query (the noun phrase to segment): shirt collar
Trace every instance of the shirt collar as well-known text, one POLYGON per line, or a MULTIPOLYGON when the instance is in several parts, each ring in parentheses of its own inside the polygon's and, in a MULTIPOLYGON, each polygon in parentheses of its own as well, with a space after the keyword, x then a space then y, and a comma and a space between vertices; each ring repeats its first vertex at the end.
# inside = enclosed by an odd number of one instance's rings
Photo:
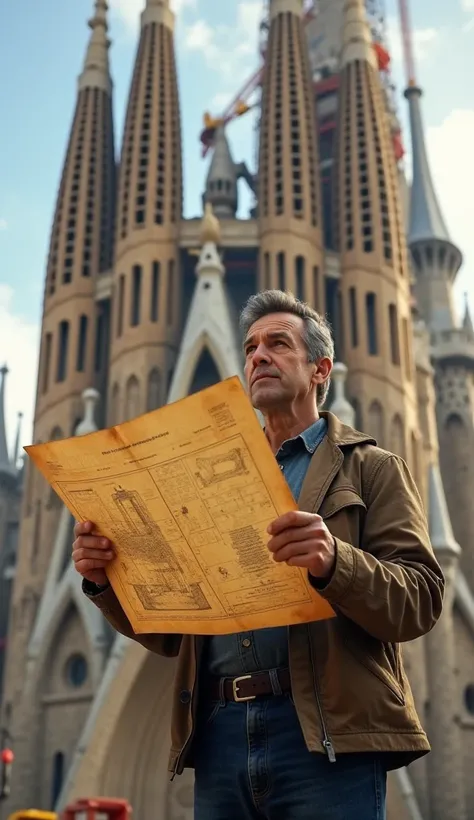
POLYGON ((302 442, 309 454, 313 454, 327 432, 327 423, 324 418, 320 418, 296 437, 284 441, 278 451, 279 456, 280 455, 288 454, 294 448, 295 444, 302 442))

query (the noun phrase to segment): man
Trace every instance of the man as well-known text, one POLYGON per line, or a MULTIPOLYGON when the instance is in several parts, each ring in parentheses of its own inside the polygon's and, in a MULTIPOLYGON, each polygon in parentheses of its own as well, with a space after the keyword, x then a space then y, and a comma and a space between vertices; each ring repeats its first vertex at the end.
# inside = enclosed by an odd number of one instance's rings
POLYGON ((269 526, 268 548, 276 561, 305 568, 313 585, 332 605, 338 616, 327 621, 212 638, 152 634, 135 636, 108 582, 105 570, 114 553, 109 541, 94 536, 91 521, 76 525, 73 558, 85 591, 118 631, 138 641, 150 650, 166 656, 179 655, 173 708, 170 771, 180 773, 186 765, 195 768, 195 819, 204 820, 380 820, 385 817, 386 771, 405 765, 429 751, 428 741, 419 721, 403 666, 399 643, 420 637, 434 626, 442 610, 444 580, 431 548, 420 498, 404 460, 378 448, 372 438, 341 424, 333 414, 318 410, 326 399, 334 353, 330 330, 325 320, 307 305, 280 291, 266 291, 250 298, 242 313, 246 380, 251 401, 264 415, 266 437, 300 508, 281 516, 269 526))

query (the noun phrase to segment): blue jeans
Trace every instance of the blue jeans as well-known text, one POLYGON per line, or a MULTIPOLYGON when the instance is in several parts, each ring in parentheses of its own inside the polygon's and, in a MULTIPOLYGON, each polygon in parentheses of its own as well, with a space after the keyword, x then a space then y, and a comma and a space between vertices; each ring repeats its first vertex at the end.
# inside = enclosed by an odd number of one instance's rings
POLYGON ((385 820, 386 774, 380 754, 339 754, 335 763, 330 763, 325 754, 311 753, 307 750, 293 703, 288 696, 275 696, 244 703, 213 703, 201 710, 195 746, 195 820, 385 820))

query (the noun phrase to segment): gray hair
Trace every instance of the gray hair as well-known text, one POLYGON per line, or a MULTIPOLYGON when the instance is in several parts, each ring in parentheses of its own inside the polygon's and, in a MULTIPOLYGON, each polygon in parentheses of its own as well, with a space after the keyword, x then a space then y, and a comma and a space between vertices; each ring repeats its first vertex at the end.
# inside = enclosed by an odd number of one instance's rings
MULTIPOLYGON (((251 326, 258 320, 269 314, 282 312, 290 313, 303 319, 303 326, 302 337, 308 351, 308 362, 315 362, 322 358, 329 358, 333 363, 334 359, 334 343, 330 326, 325 317, 320 314, 306 303, 296 298, 292 293, 274 289, 262 291, 250 297, 242 309, 240 316, 240 329, 245 339, 251 326)), ((326 400, 330 384, 330 378, 327 381, 317 386, 317 399, 318 407, 322 406, 326 400)))

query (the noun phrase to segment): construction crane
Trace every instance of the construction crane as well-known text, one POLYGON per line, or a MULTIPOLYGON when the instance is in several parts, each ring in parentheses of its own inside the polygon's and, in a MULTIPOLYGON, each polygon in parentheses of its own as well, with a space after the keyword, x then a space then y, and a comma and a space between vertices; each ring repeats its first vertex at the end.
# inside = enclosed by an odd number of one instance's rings
MULTIPOLYGON (((204 128, 201 132, 200 137, 202 148, 202 158, 206 157, 214 142, 216 130, 234 120, 241 117, 259 105, 258 101, 251 102, 252 97, 261 85, 266 51, 267 36, 269 27, 268 12, 260 25, 260 49, 261 65, 239 91, 225 110, 219 117, 212 116, 209 112, 205 112, 203 119, 204 128)), ((391 57, 386 45, 385 28, 385 15, 383 5, 384 0, 366 0, 366 5, 371 27, 374 48, 387 96, 387 103, 392 115, 392 130, 394 150, 397 162, 401 160, 405 154, 401 133, 393 103, 389 98, 392 87, 390 77, 390 69, 391 57)), ((305 25, 309 23, 317 13, 317 0, 308 0, 305 7, 304 18, 305 25)), ((400 0, 401 6, 405 5, 404 0, 400 0)), ((314 85, 318 88, 318 81, 314 85)))
MULTIPOLYGON (((209 112, 205 112, 203 119, 204 128, 201 133, 200 138, 202 145, 202 156, 205 157, 213 144, 216 129, 226 125, 231 121, 242 116, 257 106, 258 102, 250 103, 251 98, 254 93, 261 85, 266 48, 266 42, 269 26, 267 14, 260 25, 260 55, 262 62, 260 66, 240 90, 220 117, 213 117, 209 112)), ((304 18, 305 23, 309 22, 315 12, 314 3, 309 2, 305 11, 304 18)))
POLYGON ((415 77, 415 65, 409 13, 408 0, 399 0, 399 8, 403 47, 405 68, 408 87, 413 87, 417 85, 415 77))

